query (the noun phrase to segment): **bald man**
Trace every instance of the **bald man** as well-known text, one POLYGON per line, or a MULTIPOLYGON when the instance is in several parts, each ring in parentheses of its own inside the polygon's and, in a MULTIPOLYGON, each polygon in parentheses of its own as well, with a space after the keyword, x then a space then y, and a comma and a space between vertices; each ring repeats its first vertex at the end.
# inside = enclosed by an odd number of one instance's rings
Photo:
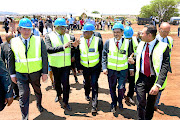
MULTIPOLYGON (((171 28, 170 24, 166 22, 162 22, 159 29, 159 33, 156 37, 159 41, 163 42, 168 43, 168 45, 170 50, 169 53, 171 57, 171 52, 173 45, 173 38, 167 35, 170 33, 170 28, 171 28)), ((164 114, 164 112, 158 109, 158 106, 161 94, 164 89, 163 89, 159 91, 156 101, 154 108, 154 110, 158 112, 159 113, 164 114)), ((171 66, 169 72, 171 72, 172 74, 171 66)))
MULTIPOLYGON (((2 43, 1 46, 1 57, 4 62, 6 67, 8 68, 8 64, 7 66, 8 60, 8 53, 10 46, 10 40, 14 37, 12 33, 10 32, 8 33, 6 33, 5 38, 6 38, 6 42, 2 43)), ((16 99, 19 97, 19 90, 17 84, 16 85, 13 81, 12 83, 12 87, 14 91, 14 95, 13 98, 16 99)))

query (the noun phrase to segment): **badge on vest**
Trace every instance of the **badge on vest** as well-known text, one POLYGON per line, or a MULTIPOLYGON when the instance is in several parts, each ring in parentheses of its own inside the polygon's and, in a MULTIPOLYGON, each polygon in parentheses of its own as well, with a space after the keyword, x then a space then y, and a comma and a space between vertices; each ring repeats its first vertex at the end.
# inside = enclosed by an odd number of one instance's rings
POLYGON ((94 48, 90 48, 89 51, 90 52, 95 52, 95 49, 94 48))
POLYGON ((120 54, 126 54, 126 50, 119 50, 120 52, 120 54))

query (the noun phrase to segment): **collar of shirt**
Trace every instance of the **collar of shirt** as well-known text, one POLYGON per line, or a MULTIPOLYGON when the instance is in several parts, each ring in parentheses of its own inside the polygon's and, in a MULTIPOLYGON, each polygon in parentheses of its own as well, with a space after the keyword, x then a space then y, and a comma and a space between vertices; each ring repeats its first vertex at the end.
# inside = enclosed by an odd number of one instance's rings
POLYGON ((61 36, 62 36, 63 39, 64 37, 64 35, 61 35, 60 34, 55 31, 55 32, 59 37, 61 41, 61 36))
MULTIPOLYGON (((90 39, 89 44, 91 44, 93 38, 93 34, 90 39)), ((86 39, 87 44, 88 43, 88 39, 86 39)))
POLYGON ((159 33, 156 37, 159 41, 167 43, 167 37, 165 38, 161 37, 159 33), (163 41, 163 39, 164 39, 164 40, 163 41))
MULTIPOLYGON (((156 38, 150 42, 148 42, 149 44, 148 48, 149 46, 149 55, 150 55, 155 44, 157 39, 156 38)), ((147 43, 144 48, 146 49, 147 43)))
POLYGON ((21 36, 20 35, 22 42, 23 40, 24 45, 25 44, 25 40, 27 40, 27 45, 29 45, 30 37, 27 39, 25 39, 21 36))
POLYGON ((119 41, 118 46, 120 50, 122 43, 122 36, 120 40, 117 40, 115 37, 114 39, 116 45, 117 41, 119 41))

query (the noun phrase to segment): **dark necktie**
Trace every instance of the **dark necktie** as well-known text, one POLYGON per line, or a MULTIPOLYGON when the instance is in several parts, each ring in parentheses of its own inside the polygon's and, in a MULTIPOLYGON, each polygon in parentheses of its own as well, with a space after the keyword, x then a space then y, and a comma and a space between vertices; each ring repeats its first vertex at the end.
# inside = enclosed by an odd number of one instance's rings
POLYGON ((144 56, 144 73, 148 78, 150 75, 150 68, 149 55, 149 47, 148 46, 149 44, 147 42, 146 50, 144 56))
POLYGON ((119 44, 118 46, 119 42, 118 40, 116 43, 116 45, 119 50, 119 44))
POLYGON ((64 45, 63 39, 63 36, 61 35, 60 34, 61 41, 64 45))
POLYGON ((164 42, 164 38, 163 37, 162 42, 164 42))
POLYGON ((88 39, 88 43, 87 44, 89 49, 90 43, 90 39, 88 39))
POLYGON ((27 58, 27 51, 28 47, 27 44, 27 40, 25 40, 25 53, 27 58))

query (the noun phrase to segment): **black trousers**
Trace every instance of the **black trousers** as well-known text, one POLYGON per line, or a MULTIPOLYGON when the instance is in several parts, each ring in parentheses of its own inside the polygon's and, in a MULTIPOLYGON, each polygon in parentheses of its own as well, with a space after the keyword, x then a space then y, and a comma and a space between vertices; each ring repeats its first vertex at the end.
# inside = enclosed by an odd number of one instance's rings
POLYGON ((154 85, 156 77, 154 76, 148 77, 141 73, 140 72, 139 79, 137 80, 136 87, 137 97, 137 101, 138 105, 137 106, 138 120, 151 120, 153 116, 154 112, 154 106, 157 95, 150 95, 149 92, 153 85, 154 85), (146 97, 146 93, 148 93, 147 100, 146 97))
POLYGON ((132 98, 134 94, 135 82, 134 83, 135 79, 135 76, 131 76, 128 74, 129 88, 129 90, 127 96, 131 98, 132 98))
POLYGON ((99 68, 98 66, 97 69, 91 68, 85 68, 84 66, 83 71, 83 76, 85 80, 84 83, 85 95, 88 96, 89 96, 90 92, 90 87, 92 87, 92 107, 97 107, 98 101, 97 102, 98 94, 98 80, 101 70, 100 66, 99 68))
POLYGON ((13 88, 14 92, 14 96, 15 95, 19 96, 19 90, 17 84, 16 85, 13 81, 11 84, 13 88))
POLYGON ((69 99, 69 95, 70 87, 69 82, 70 66, 66 67, 59 68, 55 67, 50 67, 52 68, 53 76, 54 74, 55 89, 57 93, 57 96, 61 96, 62 92, 63 94, 63 102, 66 104, 68 104, 69 99), (61 86, 61 84, 63 86, 63 90, 61 86))
POLYGON ((20 73, 16 73, 17 80, 17 84, 19 89, 19 102, 21 110, 22 116, 22 120, 28 120, 29 107, 29 103, 30 91, 29 82, 32 86, 36 97, 37 103, 37 105, 41 105, 42 97, 41 89, 40 86, 41 86, 40 81, 40 74, 36 76, 38 77, 31 79, 30 75, 28 74, 22 74, 21 77, 17 77, 19 76, 18 74, 20 73))

